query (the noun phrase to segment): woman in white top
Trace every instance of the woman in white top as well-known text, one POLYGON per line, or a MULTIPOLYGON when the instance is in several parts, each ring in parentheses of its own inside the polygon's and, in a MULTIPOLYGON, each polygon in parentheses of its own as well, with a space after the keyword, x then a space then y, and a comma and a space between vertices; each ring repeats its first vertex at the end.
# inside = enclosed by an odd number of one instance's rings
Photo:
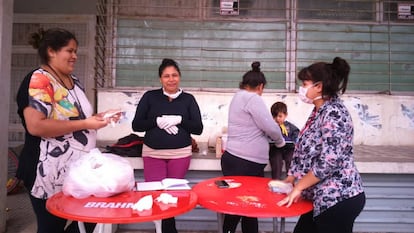
MULTIPOLYGON (((68 168, 72 161, 87 153, 90 149, 95 148, 96 138, 96 130, 106 126, 110 122, 101 115, 93 115, 93 109, 86 96, 80 81, 72 74, 77 58, 78 41, 72 33, 63 29, 53 28, 45 31, 41 30, 37 33, 32 33, 30 44, 37 49, 41 63, 40 67, 28 73, 20 85, 17 96, 18 112, 25 130, 25 143, 20 156, 17 177, 23 181, 26 187, 30 192, 30 198, 37 220, 38 229, 36 233, 51 233, 78 232, 76 221, 69 225, 65 231, 66 220, 50 214, 46 209, 46 202, 49 197, 61 191, 68 168)), ((87 225, 88 232, 93 232, 94 224, 87 225)))

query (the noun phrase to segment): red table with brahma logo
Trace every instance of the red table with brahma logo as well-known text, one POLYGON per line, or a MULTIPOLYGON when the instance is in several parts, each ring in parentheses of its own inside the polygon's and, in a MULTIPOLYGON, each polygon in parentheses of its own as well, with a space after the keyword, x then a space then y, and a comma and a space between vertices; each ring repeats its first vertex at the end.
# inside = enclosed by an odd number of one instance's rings
MULTIPOLYGON (((60 192, 48 199, 46 203, 46 207, 49 212, 59 217, 71 220, 78 221, 81 233, 85 231, 83 222, 88 222, 114 224, 145 222, 154 221, 172 217, 182 214, 191 210, 197 205, 197 197, 196 193, 190 190, 179 190, 175 191, 169 190, 161 191, 132 191, 126 192, 113 196, 105 198, 101 198, 92 196, 82 199, 77 199, 71 196, 67 196, 60 192), (133 210, 132 207, 138 200, 147 195, 152 195, 153 199, 153 204, 152 209, 141 211, 133 210), (154 200, 162 193, 167 193, 179 198, 176 204, 164 204, 154 200)), ((98 232, 103 232, 103 224, 98 224, 100 228, 98 232)), ((159 227, 156 222, 157 233, 160 230, 159 227)))
POLYGON ((250 217, 267 218, 273 218, 274 228, 274 232, 277 232, 277 217, 281 217, 280 231, 283 233, 285 229, 285 218, 297 216, 310 211, 313 209, 311 201, 300 200, 289 207, 283 206, 278 206, 277 203, 284 198, 287 194, 276 193, 269 190, 268 183, 271 179, 269 178, 246 176, 225 176, 208 179, 197 184, 193 187, 193 191, 197 194, 199 204, 208 209, 218 212, 218 230, 222 233, 222 214, 229 214, 246 216, 250 217), (230 188, 218 188, 215 183, 216 180, 225 180, 230 184, 230 188))

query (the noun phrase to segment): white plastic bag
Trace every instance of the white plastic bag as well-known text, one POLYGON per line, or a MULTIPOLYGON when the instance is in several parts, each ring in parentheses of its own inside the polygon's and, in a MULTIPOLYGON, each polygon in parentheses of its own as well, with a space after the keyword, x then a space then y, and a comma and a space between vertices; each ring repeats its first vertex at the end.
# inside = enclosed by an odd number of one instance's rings
POLYGON ((270 191, 279 193, 283 193, 287 194, 291 192, 293 190, 293 186, 291 183, 287 183, 280 180, 272 180, 268 182, 268 184, 270 191))
POLYGON ((91 195, 98 197, 107 197, 126 191, 132 190, 135 184, 134 173, 133 169, 128 160, 117 155, 106 153, 102 153, 97 149, 93 149, 88 154, 81 156, 81 158, 71 164, 63 185, 63 193, 66 195, 70 195, 76 198, 85 198, 91 195))

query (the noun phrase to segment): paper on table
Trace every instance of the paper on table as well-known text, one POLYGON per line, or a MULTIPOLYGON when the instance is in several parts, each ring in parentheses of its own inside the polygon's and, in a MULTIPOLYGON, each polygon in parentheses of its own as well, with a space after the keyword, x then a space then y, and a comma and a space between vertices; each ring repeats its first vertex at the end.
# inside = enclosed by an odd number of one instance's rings
POLYGON ((192 188, 188 185, 189 181, 185 179, 170 178, 166 178, 161 181, 141 182, 137 182, 137 190, 139 191, 160 190, 188 190, 192 188))

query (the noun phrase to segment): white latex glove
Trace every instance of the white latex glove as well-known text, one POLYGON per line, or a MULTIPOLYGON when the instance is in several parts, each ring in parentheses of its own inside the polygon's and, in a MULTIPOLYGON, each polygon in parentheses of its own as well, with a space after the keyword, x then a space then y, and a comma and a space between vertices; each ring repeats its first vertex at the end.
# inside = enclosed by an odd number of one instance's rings
POLYGON ((176 135, 178 132, 178 127, 176 126, 172 126, 168 128, 164 128, 165 131, 170 134, 176 135))
POLYGON ((162 117, 158 117, 156 118, 157 126, 161 129, 165 129, 168 123, 167 121, 167 117, 166 119, 163 115, 162 117))
POLYGON ((118 122, 122 119, 124 112, 119 109, 112 109, 105 112, 99 114, 103 116, 102 117, 108 120, 112 127, 114 127, 116 123, 120 123, 118 122))
POLYGON ((178 115, 166 115, 162 116, 165 117, 167 122, 167 125, 169 125, 165 127, 168 128, 172 126, 175 126, 181 123, 182 119, 182 116, 178 115))
POLYGON ((157 117, 157 123, 158 127, 162 129, 169 128, 172 126, 175 126, 181 123, 182 119, 182 116, 178 115, 164 115, 161 117, 157 117))

